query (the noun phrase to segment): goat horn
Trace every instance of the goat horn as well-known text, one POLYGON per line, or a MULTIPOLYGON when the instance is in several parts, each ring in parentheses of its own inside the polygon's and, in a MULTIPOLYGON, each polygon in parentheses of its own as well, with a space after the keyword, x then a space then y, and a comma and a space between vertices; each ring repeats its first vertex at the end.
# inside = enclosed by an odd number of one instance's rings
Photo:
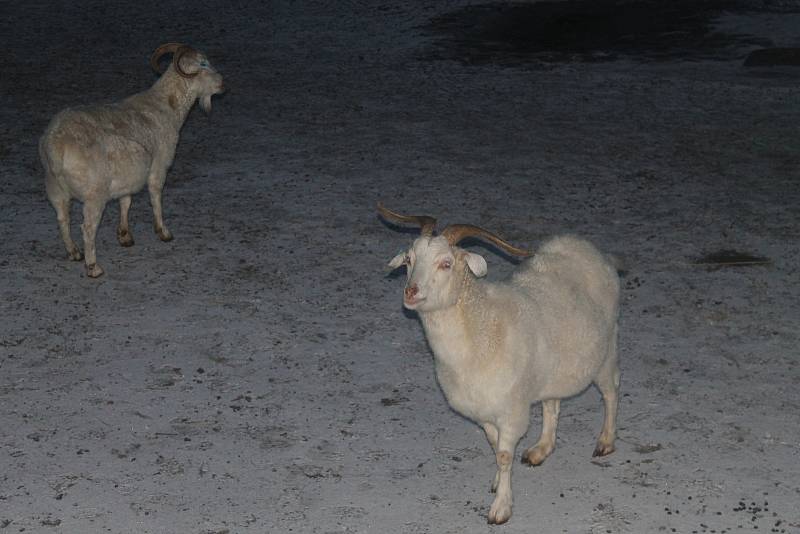
POLYGON ((173 53, 173 58, 172 62, 177 73, 182 76, 187 78, 195 76, 198 73, 187 73, 181 68, 179 63, 182 56, 192 49, 185 44, 172 42, 161 45, 152 53, 150 60, 150 64, 154 71, 160 73, 164 72, 159 68, 159 61, 162 56, 169 53, 173 53))
POLYGON ((454 224, 448 226, 442 230, 441 235, 446 238, 450 245, 455 245, 462 240, 468 237, 478 237, 490 242, 506 252, 513 255, 523 257, 531 256, 533 253, 527 250, 515 247, 506 241, 486 230, 476 226, 465 224, 454 224))
POLYGON ((181 47, 186 46, 180 43, 167 43, 163 44, 156 49, 151 56, 150 60, 150 64, 154 71, 161 73, 162 71, 160 68, 158 63, 160 58, 164 55, 170 53, 174 53, 181 47))
POLYGON ((433 217, 421 215, 403 215, 387 209, 380 201, 377 206, 378 211, 383 218, 387 220, 403 223, 407 223, 418 224, 421 228, 421 234, 428 237, 432 236, 437 221, 433 217))
POLYGON ((180 65, 180 61, 183 56, 188 52, 192 50, 191 48, 185 45, 181 45, 177 50, 173 56, 173 64, 177 73, 181 76, 185 78, 189 78, 193 77, 197 75, 199 71, 188 73, 183 70, 180 65))

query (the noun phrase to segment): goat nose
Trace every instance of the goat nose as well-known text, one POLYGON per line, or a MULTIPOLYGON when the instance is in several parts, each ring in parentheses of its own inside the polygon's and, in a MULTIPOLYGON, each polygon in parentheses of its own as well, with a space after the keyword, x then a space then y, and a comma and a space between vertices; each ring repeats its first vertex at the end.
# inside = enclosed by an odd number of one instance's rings
POLYGON ((404 291, 405 297, 407 299, 411 299, 417 294, 418 290, 417 284, 413 284, 415 285, 407 286, 404 291))

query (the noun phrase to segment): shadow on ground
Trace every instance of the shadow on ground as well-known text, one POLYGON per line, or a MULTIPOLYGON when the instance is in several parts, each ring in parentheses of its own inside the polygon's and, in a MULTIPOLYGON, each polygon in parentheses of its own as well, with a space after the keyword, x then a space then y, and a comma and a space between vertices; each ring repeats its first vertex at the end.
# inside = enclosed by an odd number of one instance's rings
POLYGON ((468 6, 433 19, 426 29, 435 37, 434 46, 426 53, 426 59, 446 59, 468 64, 498 64, 515 65, 524 63, 601 62, 627 58, 642 61, 733 59, 744 57, 743 47, 771 46, 770 40, 750 35, 727 33, 714 30, 714 21, 725 12, 794 12, 798 6, 778 6, 773 2, 762 2, 677 0, 666 2, 658 0, 632 2, 608 0, 579 0, 528 3, 516 2, 468 6))

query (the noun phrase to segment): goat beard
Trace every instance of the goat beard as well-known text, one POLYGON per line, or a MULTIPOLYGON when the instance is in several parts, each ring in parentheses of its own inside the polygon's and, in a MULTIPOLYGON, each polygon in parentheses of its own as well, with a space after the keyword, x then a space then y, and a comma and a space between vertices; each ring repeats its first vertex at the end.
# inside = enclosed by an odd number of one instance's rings
POLYGON ((200 98, 199 102, 200 106, 203 110, 206 113, 210 113, 211 109, 211 95, 205 95, 200 98))

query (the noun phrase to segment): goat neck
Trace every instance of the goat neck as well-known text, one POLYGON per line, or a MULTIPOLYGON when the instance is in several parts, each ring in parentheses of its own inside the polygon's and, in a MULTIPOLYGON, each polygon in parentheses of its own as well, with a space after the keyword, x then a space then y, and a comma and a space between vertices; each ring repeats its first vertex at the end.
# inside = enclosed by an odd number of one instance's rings
POLYGON ((175 115, 176 121, 179 125, 183 123, 197 98, 197 93, 192 84, 191 80, 181 76, 175 71, 174 66, 170 65, 163 75, 155 83, 151 89, 151 93, 161 102, 165 102, 168 107, 175 115))
POLYGON ((463 275, 458 292, 458 297, 453 305, 431 311, 417 311, 429 342, 436 358, 456 364, 458 360, 470 357, 471 347, 476 346, 474 342, 480 331, 481 325, 486 319, 478 315, 485 314, 484 307, 480 303, 485 299, 486 287, 464 266, 463 275))

